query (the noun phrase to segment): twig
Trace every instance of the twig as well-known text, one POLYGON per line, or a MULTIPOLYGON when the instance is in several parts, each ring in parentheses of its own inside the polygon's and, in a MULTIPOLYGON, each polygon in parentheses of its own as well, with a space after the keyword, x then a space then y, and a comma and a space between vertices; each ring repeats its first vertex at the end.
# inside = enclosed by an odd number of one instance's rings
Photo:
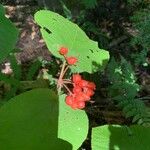
POLYGON ((68 87, 64 84, 63 85, 69 93, 70 95, 74 95, 73 94, 68 87))

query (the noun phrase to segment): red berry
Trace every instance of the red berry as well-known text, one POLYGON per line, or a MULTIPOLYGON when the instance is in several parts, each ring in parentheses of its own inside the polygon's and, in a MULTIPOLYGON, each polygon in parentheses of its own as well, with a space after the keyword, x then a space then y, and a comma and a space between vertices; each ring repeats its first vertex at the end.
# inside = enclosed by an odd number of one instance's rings
POLYGON ((84 101, 90 101, 90 96, 84 93, 82 94, 84 95, 82 95, 84 99, 84 101))
POLYGON ((96 86, 94 82, 89 82, 87 86, 89 88, 95 90, 96 88, 96 86))
POLYGON ((75 97, 77 101, 85 101, 85 97, 83 92, 79 92, 75 97))
POLYGON ((86 108, 85 107, 85 102, 81 101, 77 102, 77 108, 80 109, 86 108))
POLYGON ((87 87, 87 86, 89 82, 85 80, 81 80, 79 83, 79 86, 82 87, 87 87))
POLYGON ((77 109, 78 107, 77 103, 78 102, 74 101, 71 106, 72 109, 77 109))
POLYGON ((72 79, 72 80, 74 83, 78 83, 82 80, 81 75, 77 74, 73 74, 72 79))
MULTIPOLYGON (((72 109, 83 109, 85 106, 85 102, 90 101, 91 97, 92 96, 94 95, 94 91, 96 88, 96 86, 94 82, 90 82, 82 79, 81 75, 77 74, 73 74, 72 78, 73 86, 72 92, 73 94, 66 96, 66 104, 70 106, 71 106, 72 109)), ((74 57, 72 58, 76 59, 76 61, 78 60, 74 57)), ((68 59, 67 57, 66 59, 68 59)))
POLYGON ((73 89, 73 93, 77 93, 82 92, 82 88, 78 86, 75 86, 73 89))
POLYGON ((94 95, 94 91, 91 89, 85 87, 84 89, 83 89, 85 94, 90 97, 94 95))
POLYGON ((65 101, 67 105, 72 105, 74 99, 71 95, 67 95, 69 96, 66 96, 66 100, 65 101))
POLYGON ((62 55, 66 55, 68 52, 68 48, 64 47, 62 47, 59 49, 59 53, 62 55))
POLYGON ((66 59, 69 65, 75 65, 77 61, 77 58, 75 57, 70 56, 72 57, 67 57, 66 59))

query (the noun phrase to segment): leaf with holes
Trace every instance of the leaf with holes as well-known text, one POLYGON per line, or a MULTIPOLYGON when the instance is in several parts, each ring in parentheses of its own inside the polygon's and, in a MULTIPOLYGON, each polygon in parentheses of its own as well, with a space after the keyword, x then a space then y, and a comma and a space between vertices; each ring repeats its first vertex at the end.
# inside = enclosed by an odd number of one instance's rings
POLYGON ((1 4, 0 6, 0 62, 6 58, 7 56, 13 49, 17 40, 18 35, 18 31, 15 27, 11 22, 10 20, 5 17, 5 12, 3 7, 2 6, 1 4))
POLYGON ((81 110, 74 110, 65 104, 64 99, 65 99, 65 95, 61 95, 59 99, 59 122, 58 133, 58 137, 66 141, 67 141, 73 145, 73 150, 77 150, 81 145, 83 143, 87 136, 88 130, 88 119, 86 114, 85 111, 81 110))
POLYGON ((74 56, 78 58, 78 62, 76 66, 72 66, 71 68, 72 72, 87 72, 91 73, 96 71, 101 68, 103 68, 103 64, 108 61, 109 57, 109 53, 107 51, 98 48, 98 43, 89 39, 87 35, 75 24, 58 14, 50 11, 44 10, 40 10, 42 11, 38 11, 35 15, 35 20, 41 27, 41 29, 42 35, 46 43, 48 48, 52 53, 55 56, 59 58, 63 58, 59 53, 58 51, 61 46, 64 46, 70 49, 69 50, 68 56, 74 56))

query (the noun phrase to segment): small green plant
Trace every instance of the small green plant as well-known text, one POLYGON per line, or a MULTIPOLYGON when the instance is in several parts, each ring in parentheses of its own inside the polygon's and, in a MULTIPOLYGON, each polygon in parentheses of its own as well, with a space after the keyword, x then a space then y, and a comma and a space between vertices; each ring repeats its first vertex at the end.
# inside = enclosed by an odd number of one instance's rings
POLYGON ((124 113, 127 118, 131 117, 133 118, 133 122, 137 122, 139 124, 145 124, 145 125, 150 123, 150 117, 149 113, 150 113, 148 109, 145 105, 137 96, 140 89, 140 87, 136 82, 136 78, 133 70, 131 64, 130 64, 123 58, 121 58, 121 64, 120 62, 116 62, 114 58, 112 58, 108 66, 108 73, 111 84, 111 85, 108 90, 109 90, 109 94, 112 99, 116 102, 119 107, 121 107, 124 113))
POLYGON ((137 32, 137 34, 133 37, 132 38, 131 43, 132 41, 132 46, 133 44, 136 48, 137 50, 133 55, 132 53, 132 58, 134 58, 134 63, 137 65, 143 64, 142 65, 147 63, 148 65, 147 57, 150 47, 150 40, 149 42, 150 34, 150 27, 149 29, 150 23, 150 5, 149 1, 140 1, 138 5, 140 6, 138 11, 134 12, 133 16, 131 17, 131 21, 134 28, 137 32))

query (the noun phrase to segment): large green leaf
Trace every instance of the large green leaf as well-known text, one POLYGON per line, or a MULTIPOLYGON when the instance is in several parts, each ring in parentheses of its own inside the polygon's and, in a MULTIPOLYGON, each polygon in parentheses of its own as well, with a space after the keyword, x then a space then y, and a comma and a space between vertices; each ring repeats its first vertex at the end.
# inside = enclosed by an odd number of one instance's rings
POLYGON ((73 145, 73 150, 77 150, 85 140, 87 136, 88 132, 88 119, 86 114, 85 111, 81 110, 74 110, 65 104, 64 99, 65 99, 65 95, 61 95, 59 99, 60 104, 59 113, 59 124, 58 137, 62 139, 67 141, 73 145))
POLYGON ((107 125, 98 127, 92 129, 92 150, 131 150, 149 150, 150 148, 150 141, 149 143, 150 135, 150 129, 149 127, 137 126, 139 125, 132 126, 129 128, 125 127, 127 126, 111 125, 107 125))
POLYGON ((35 20, 41 27, 41 31, 48 48, 52 53, 55 56, 59 58, 63 58, 58 52, 59 48, 62 46, 68 47, 69 51, 68 56, 74 56, 78 58, 78 62, 76 66, 74 66, 71 68, 73 72, 87 72, 91 73, 96 70, 100 68, 99 67, 103 66, 103 63, 109 59, 109 53, 106 51, 98 48, 98 43, 89 39, 87 35, 75 24, 66 19, 58 14, 50 11, 44 10, 40 10, 42 11, 38 11, 35 15, 35 20))
POLYGON ((6 104, 1 107, 0 112, 0 146, 2 150, 14 149, 17 150, 47 150, 51 149, 60 150, 71 150, 71 143, 73 147, 72 150, 77 150, 81 145, 87 136, 88 130, 88 119, 85 111, 81 110, 74 110, 67 106, 64 101, 65 95, 60 96, 59 101, 57 95, 49 89, 36 89, 22 94, 12 99, 6 104), (64 141, 70 142, 68 143, 64 141))
POLYGON ((7 56, 13 49, 17 40, 18 35, 18 31, 15 27, 11 22, 10 20, 5 17, 5 12, 3 7, 2 6, 1 4, 0 6, 0 62, 6 58, 7 56))
POLYGON ((58 134, 58 119, 59 107, 58 98, 56 94, 50 90, 48 89, 38 89, 27 92, 26 92, 12 99, 6 104, 1 107, 0 112, 0 149, 3 150, 72 150, 71 146, 68 142, 61 140, 57 138, 58 134))

